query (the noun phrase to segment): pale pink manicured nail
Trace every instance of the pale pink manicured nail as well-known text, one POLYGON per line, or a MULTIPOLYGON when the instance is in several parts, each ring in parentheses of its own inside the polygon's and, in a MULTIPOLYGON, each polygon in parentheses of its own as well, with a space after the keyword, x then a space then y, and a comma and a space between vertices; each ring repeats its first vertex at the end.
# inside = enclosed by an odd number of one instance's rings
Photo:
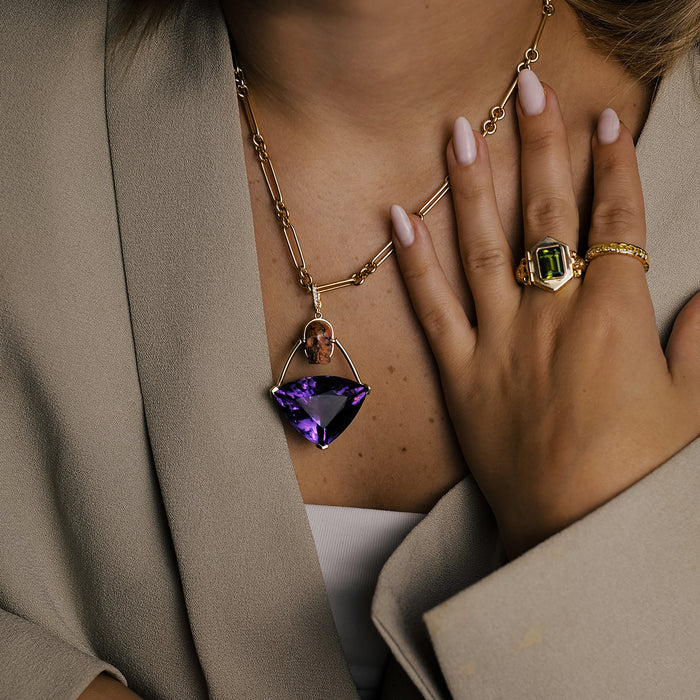
POLYGON ((400 206, 395 204, 391 206, 391 216, 394 229, 398 241, 402 247, 408 247, 414 242, 414 231, 410 220, 405 210, 400 206))
POLYGON ((523 113, 528 116, 535 116, 540 114, 544 111, 546 104, 546 99, 544 90, 538 78, 532 69, 526 69, 519 72, 518 83, 518 97, 523 113))
POLYGON ((610 108, 606 108, 600 115, 597 128, 598 143, 605 145, 612 144, 618 139, 620 132, 620 123, 619 118, 615 111, 610 108))
POLYGON ((476 144, 473 132, 468 120, 464 117, 458 117, 455 121, 453 131, 453 146, 456 158, 458 163, 463 166, 471 165, 476 160, 477 152, 476 144))

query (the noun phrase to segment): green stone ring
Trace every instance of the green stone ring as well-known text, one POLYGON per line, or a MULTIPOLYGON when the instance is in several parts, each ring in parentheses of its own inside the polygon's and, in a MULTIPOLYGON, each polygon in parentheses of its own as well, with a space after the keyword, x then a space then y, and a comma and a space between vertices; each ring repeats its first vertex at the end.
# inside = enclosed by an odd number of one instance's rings
POLYGON ((533 285, 549 291, 556 292, 572 279, 583 275, 587 264, 585 260, 565 244, 550 237, 546 237, 532 248, 520 262, 516 270, 515 275, 517 282, 525 286, 533 285))

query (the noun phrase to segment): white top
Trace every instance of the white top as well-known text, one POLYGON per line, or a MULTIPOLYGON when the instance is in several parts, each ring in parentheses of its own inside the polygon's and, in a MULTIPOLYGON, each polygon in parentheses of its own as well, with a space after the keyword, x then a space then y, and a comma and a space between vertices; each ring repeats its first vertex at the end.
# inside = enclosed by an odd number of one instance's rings
POLYGON ((362 700, 371 700, 380 686, 389 651, 370 619, 371 602, 380 571, 386 561, 405 537, 423 518, 424 514, 330 506, 307 505, 306 509, 312 531, 331 608, 342 646, 351 674, 362 700))

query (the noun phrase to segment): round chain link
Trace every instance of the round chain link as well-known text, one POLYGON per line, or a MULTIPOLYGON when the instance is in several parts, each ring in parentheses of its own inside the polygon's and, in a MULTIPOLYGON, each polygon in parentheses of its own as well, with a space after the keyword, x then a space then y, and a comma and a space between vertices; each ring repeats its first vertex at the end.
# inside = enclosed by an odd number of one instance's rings
POLYGON ((275 208, 276 216, 284 228, 289 228, 290 224, 291 224, 289 211, 286 206, 282 200, 275 200, 275 208))
POLYGON ((313 279, 309 272, 307 271, 305 267, 300 267, 299 270, 300 275, 299 282, 301 286, 307 289, 311 292, 314 285, 313 279))
MULTIPOLYGON (((250 100, 250 91, 243 72, 233 51, 234 73, 237 94, 243 104, 244 112, 251 134, 251 140, 260 164, 274 206, 276 218, 280 222, 285 240, 294 266, 299 274, 298 283, 309 292, 318 303, 317 312, 320 312, 320 295, 324 292, 349 286, 361 286, 393 252, 393 245, 390 241, 369 261, 347 279, 316 286, 312 276, 307 269, 302 250, 287 207, 284 201, 271 160, 267 152, 267 146, 258 126, 250 100)), ((538 47, 547 19, 556 12, 552 0, 542 0, 542 17, 533 42, 524 53, 524 60, 516 66, 516 74, 501 102, 490 109, 488 119, 483 122, 481 130, 484 137, 492 135, 496 132, 498 124, 506 115, 506 107, 517 86, 517 77, 522 70, 527 69, 539 59, 538 47)), ((450 189, 449 178, 445 177, 442 185, 418 211, 417 215, 422 219, 445 195, 450 189)))

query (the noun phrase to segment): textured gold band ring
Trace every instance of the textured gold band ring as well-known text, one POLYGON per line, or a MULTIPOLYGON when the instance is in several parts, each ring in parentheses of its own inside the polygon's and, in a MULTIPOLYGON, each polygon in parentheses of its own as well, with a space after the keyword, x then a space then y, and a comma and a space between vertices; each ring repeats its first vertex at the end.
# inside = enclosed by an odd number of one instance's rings
POLYGON ((649 254, 642 248, 632 244, 617 242, 612 242, 595 245, 589 248, 585 255, 585 260, 587 263, 597 257, 604 255, 619 254, 631 256, 637 258, 643 266, 646 273, 649 268, 649 254))
POLYGON ((515 278, 518 283, 524 286, 535 286, 548 291, 556 292, 572 279, 580 277, 584 274, 587 262, 567 245, 548 236, 533 247, 520 262, 515 271, 515 278))

